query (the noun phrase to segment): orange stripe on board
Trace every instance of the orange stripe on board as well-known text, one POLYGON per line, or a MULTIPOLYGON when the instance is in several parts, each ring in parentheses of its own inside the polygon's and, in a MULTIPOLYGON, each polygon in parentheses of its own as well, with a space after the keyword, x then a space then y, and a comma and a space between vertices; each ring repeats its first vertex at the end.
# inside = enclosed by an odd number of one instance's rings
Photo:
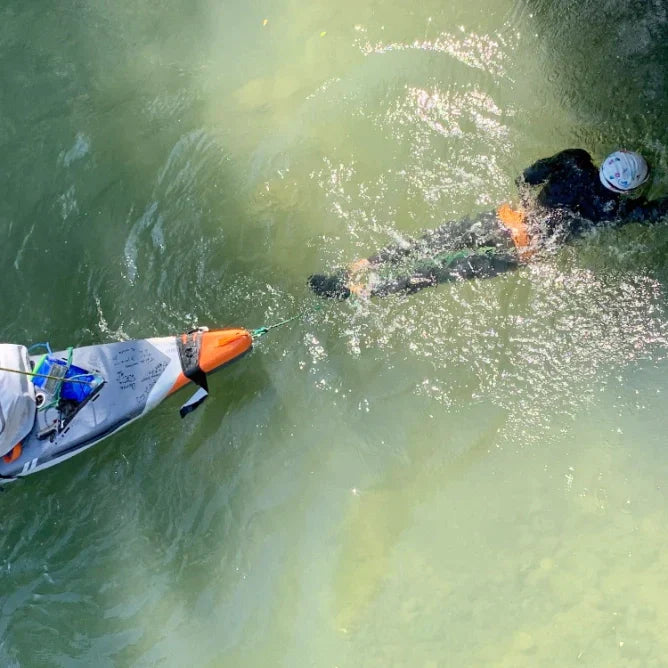
POLYGON ((3 456, 4 463, 11 463, 20 457, 22 453, 22 443, 17 443, 12 449, 12 450, 3 456))

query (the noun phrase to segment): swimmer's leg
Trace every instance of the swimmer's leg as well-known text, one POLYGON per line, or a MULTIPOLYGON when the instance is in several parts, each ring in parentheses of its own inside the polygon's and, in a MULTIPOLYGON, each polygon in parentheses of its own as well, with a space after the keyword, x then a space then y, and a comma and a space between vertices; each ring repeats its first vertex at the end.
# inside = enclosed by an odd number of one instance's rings
POLYGON ((309 277, 308 282, 312 290, 320 296, 344 299, 353 294, 377 296, 400 292, 414 292, 420 289, 458 278, 471 278, 495 274, 509 263, 501 257, 514 257, 514 245, 509 231, 499 220, 495 212, 486 212, 476 216, 448 222, 426 233, 419 238, 386 247, 375 255, 353 262, 345 269, 339 269, 332 275, 315 274, 309 277), (499 254, 499 258, 493 260, 488 256, 490 252, 499 254), (460 250, 463 254, 460 259, 457 254, 460 250), (381 274, 380 279, 374 274, 381 274))

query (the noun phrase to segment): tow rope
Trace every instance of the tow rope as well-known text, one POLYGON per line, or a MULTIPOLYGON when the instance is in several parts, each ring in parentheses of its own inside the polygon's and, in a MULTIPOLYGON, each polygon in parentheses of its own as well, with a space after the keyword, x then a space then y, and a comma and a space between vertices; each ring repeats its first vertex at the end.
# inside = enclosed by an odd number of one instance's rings
POLYGON ((76 377, 66 378, 51 375, 32 372, 15 369, 0 367, 0 371, 3 371, 33 377, 43 378, 52 380, 85 384, 91 385, 96 383, 96 381, 92 381, 77 379, 76 377))
MULTIPOLYGON (((199 335, 203 330, 194 330, 177 339, 177 343, 183 375, 195 384, 198 388, 191 398, 182 405, 179 411, 182 419, 202 404, 208 396, 208 387, 207 374, 199 367, 200 340, 199 335)), ((274 324, 257 328, 252 330, 246 330, 251 336, 255 340, 266 334, 271 330, 294 321, 302 317, 312 310, 319 310, 319 306, 314 309, 307 309, 289 318, 274 324)))
POLYGON ((309 309, 304 310, 289 318, 274 324, 257 328, 250 331, 251 336, 255 339, 262 337, 271 330, 282 326, 288 324, 313 312, 321 310, 321 306, 317 305, 309 309))

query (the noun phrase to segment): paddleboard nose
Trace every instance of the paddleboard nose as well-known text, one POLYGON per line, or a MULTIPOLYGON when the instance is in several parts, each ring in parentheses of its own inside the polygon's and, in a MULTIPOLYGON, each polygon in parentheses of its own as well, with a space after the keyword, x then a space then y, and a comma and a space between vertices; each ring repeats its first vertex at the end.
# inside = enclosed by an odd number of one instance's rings
MULTIPOLYGON (((229 328, 220 330, 204 331, 197 331, 177 337, 183 345, 197 350, 197 361, 196 366, 205 374, 212 372, 233 361, 248 351, 252 346, 253 339, 251 334, 248 330, 241 328, 229 328)), ((185 386, 190 380, 193 374, 189 372, 187 377, 183 370, 176 380, 169 393, 170 394, 185 386)), ((192 359, 188 361, 188 366, 192 365, 192 359)))
POLYGON ((206 373, 232 361, 249 350, 252 346, 252 336, 248 330, 240 328, 238 329, 226 329, 203 332, 199 358, 199 366, 206 373))

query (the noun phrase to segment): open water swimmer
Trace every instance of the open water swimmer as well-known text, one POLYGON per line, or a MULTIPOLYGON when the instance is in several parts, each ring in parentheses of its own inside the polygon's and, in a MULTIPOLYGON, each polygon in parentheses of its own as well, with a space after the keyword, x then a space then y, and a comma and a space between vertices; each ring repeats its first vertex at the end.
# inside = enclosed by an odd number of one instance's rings
POLYGON ((529 262, 544 250, 557 247, 598 227, 612 227, 634 222, 655 223, 668 215, 668 197, 648 201, 643 192, 651 174, 646 160, 635 151, 619 150, 609 155, 597 169, 587 151, 580 149, 568 149, 530 165, 516 180, 520 194, 518 206, 503 204, 495 210, 443 224, 418 238, 385 247, 375 255, 354 262, 330 275, 314 274, 307 279, 311 288, 319 296, 344 299, 354 294, 362 296, 382 296, 394 293, 411 293, 423 288, 458 279, 489 278, 529 262))

